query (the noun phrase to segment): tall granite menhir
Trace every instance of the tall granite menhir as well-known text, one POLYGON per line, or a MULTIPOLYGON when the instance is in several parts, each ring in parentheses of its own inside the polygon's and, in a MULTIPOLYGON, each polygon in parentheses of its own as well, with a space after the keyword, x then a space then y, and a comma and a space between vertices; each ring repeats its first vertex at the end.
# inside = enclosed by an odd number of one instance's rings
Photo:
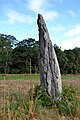
POLYGON ((61 97, 60 96, 62 90, 62 86, 61 79, 60 71, 57 59, 54 48, 53 49, 52 43, 49 36, 48 30, 42 15, 40 14, 38 14, 38 18, 37 22, 39 30, 39 34, 40 50, 40 76, 41 84, 43 88, 53 100, 57 100, 61 97))

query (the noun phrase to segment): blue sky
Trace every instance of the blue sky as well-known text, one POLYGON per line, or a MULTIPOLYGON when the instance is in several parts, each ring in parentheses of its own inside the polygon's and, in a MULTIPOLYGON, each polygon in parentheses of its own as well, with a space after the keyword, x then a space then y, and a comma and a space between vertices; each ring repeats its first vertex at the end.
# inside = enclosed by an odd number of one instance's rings
POLYGON ((50 36, 51 39, 53 44, 56 44, 61 47, 62 50, 67 49, 72 49, 76 47, 80 47, 80 0, 0 0, 0 33, 13 35, 14 36, 19 40, 22 40, 26 38, 36 38, 34 39, 38 40, 38 35, 37 18, 37 14, 40 13, 42 14, 44 18, 47 25, 50 36))

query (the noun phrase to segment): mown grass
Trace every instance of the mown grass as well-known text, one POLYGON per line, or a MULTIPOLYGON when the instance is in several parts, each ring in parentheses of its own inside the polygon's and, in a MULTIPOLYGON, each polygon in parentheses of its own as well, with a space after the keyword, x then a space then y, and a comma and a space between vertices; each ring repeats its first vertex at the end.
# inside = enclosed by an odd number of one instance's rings
POLYGON ((80 120, 80 84, 79 79, 80 81, 80 75, 62 75, 63 85, 64 86, 66 86, 64 93, 63 91, 62 101, 59 102, 55 104, 51 103, 47 97, 43 97, 43 93, 41 89, 38 90, 38 93, 40 94, 36 94, 39 96, 35 96, 34 98, 35 91, 35 87, 40 84, 39 81, 40 78, 39 75, 29 75, 25 74, 19 75, 20 74, 16 75, 7 75, 3 74, 5 75, 0 75, 0 120, 80 120), (73 87, 69 87, 70 84, 74 85, 73 87), (73 93, 75 93, 75 88, 79 88, 77 89, 76 90, 76 95, 73 93), (75 97, 73 96, 75 95, 75 97), (46 101, 47 99, 47 103, 46 101), (73 99, 74 98, 76 99, 73 99))
MULTIPOLYGON (((0 80, 40 80, 40 75, 38 74, 0 74, 0 80)), ((61 76, 62 80, 80 80, 80 73, 79 75, 67 74, 68 75, 65 74, 64 76, 64 74, 61 76)))
POLYGON ((80 74, 75 75, 77 74, 65 74, 64 76, 64 74, 60 77, 62 77, 62 80, 80 80, 80 74))
POLYGON ((40 79, 40 75, 38 74, 0 74, 0 80, 39 80, 40 79))

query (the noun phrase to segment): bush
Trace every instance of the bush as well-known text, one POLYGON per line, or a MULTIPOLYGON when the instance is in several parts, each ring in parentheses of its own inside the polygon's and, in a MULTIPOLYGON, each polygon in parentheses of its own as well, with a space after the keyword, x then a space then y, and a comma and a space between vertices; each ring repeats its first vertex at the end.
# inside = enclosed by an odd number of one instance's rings
POLYGON ((76 99, 77 91, 75 87, 71 85, 67 86, 64 86, 62 91, 61 98, 61 99, 57 101, 53 101, 48 95, 42 88, 41 85, 39 86, 37 86, 35 90, 35 93, 34 98, 38 106, 47 107, 48 108, 52 108, 56 110, 58 110, 61 115, 75 115, 76 114, 79 103, 78 102, 76 99))
POLYGON ((56 106, 58 107, 59 111, 60 114, 63 115, 75 115, 76 113, 76 109, 77 111, 78 105, 79 105, 77 99, 76 101, 77 92, 76 88, 74 86, 70 85, 68 86, 64 86, 63 89, 61 97, 61 100, 56 102, 56 106))
POLYGON ((36 104, 39 106, 47 107, 51 107, 54 103, 52 99, 48 96, 47 92, 42 89, 41 85, 40 85, 35 88, 35 92, 34 99, 36 100, 36 104))

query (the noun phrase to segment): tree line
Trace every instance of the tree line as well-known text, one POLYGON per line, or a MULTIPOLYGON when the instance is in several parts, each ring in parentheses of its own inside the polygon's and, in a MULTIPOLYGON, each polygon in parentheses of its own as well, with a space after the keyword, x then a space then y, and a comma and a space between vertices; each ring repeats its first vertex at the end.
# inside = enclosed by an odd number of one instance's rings
MULTIPOLYGON (((9 74, 17 74, 18 72, 18 74, 22 73, 20 74, 31 73, 39 73, 39 56, 40 58, 39 53, 39 41, 34 40, 36 39, 31 38, 25 39, 21 41, 19 41, 15 38, 17 37, 11 36, 13 35, 0 34, 0 74, 4 74, 2 73, 9 74)), ((59 47, 55 44, 54 43, 54 48, 56 52, 59 63, 60 69, 62 74, 79 74, 80 72, 80 48, 77 48, 77 47, 71 50, 66 50, 62 51, 60 47, 59 47)))

